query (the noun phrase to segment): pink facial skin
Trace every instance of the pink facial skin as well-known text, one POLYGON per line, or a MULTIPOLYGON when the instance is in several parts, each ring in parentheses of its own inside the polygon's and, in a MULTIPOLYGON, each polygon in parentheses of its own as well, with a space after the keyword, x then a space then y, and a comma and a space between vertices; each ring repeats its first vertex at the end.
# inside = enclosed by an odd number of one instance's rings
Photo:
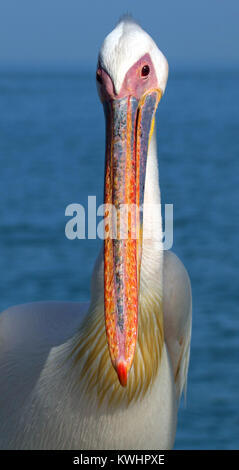
POLYGON ((147 53, 136 62, 128 71, 124 79, 120 92, 116 95, 113 82, 111 78, 108 74, 103 68, 99 67, 97 70, 96 75, 99 88, 100 97, 102 101, 109 100, 113 100, 123 98, 127 96, 132 96, 138 99, 140 99, 147 90, 157 88, 157 80, 155 71, 150 55, 147 53), (148 65, 149 71, 148 75, 144 76, 143 67, 148 65))

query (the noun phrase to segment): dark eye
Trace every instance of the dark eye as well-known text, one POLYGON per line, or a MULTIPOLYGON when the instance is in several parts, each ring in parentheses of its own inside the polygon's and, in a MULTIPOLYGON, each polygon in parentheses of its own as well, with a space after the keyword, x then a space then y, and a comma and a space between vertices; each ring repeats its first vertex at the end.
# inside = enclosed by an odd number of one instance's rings
POLYGON ((148 65, 144 65, 142 68, 141 72, 141 76, 144 77, 148 76, 150 71, 150 69, 148 65))
POLYGON ((98 69, 96 73, 96 79, 98 82, 98 83, 102 84, 102 80, 101 71, 98 69))

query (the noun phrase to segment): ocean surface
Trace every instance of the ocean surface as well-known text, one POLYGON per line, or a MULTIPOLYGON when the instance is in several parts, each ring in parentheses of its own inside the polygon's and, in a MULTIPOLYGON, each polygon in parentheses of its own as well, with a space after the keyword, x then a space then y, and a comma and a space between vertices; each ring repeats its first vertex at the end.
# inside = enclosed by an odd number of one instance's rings
MULTIPOLYGON (((163 204, 170 203, 174 205, 174 239, 173 250, 183 261, 191 278, 193 297, 193 318, 192 341, 186 407, 183 402, 180 408, 175 449, 239 449, 239 286, 238 277, 239 255, 239 210, 239 164, 239 70, 201 68, 171 69, 166 92, 157 113, 158 144, 160 183, 163 204)), ((64 300, 79 301, 88 299, 91 273, 94 261, 101 245, 100 239, 68 240, 65 236, 65 210, 68 204, 78 203, 87 208, 87 195, 96 195, 97 205, 102 203, 104 166, 104 116, 96 92, 94 70, 42 70, 0 70, 0 311, 14 304, 43 300, 64 300)))

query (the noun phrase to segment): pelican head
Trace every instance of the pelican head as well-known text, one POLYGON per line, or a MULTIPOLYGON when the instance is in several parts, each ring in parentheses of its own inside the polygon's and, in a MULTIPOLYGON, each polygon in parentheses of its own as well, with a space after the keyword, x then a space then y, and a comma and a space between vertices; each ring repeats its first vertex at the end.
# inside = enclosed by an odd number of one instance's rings
POLYGON ((144 188, 148 148, 154 125, 155 112, 166 86, 168 71, 167 60, 148 34, 130 18, 124 18, 105 39, 100 50, 96 75, 99 96, 103 104, 106 121, 106 150, 104 198, 105 208, 104 275, 104 304, 106 331, 111 360, 122 386, 126 386, 128 374, 133 362, 137 338, 138 313, 142 240, 144 188))

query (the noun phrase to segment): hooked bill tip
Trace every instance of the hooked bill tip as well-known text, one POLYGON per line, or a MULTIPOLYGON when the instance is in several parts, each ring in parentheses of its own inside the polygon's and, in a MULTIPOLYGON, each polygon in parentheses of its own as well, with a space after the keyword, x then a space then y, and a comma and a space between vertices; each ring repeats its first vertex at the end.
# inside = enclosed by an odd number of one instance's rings
POLYGON ((127 383, 127 377, 128 373, 127 366, 125 362, 121 362, 117 364, 116 370, 119 380, 120 384, 124 387, 126 387, 127 383))

